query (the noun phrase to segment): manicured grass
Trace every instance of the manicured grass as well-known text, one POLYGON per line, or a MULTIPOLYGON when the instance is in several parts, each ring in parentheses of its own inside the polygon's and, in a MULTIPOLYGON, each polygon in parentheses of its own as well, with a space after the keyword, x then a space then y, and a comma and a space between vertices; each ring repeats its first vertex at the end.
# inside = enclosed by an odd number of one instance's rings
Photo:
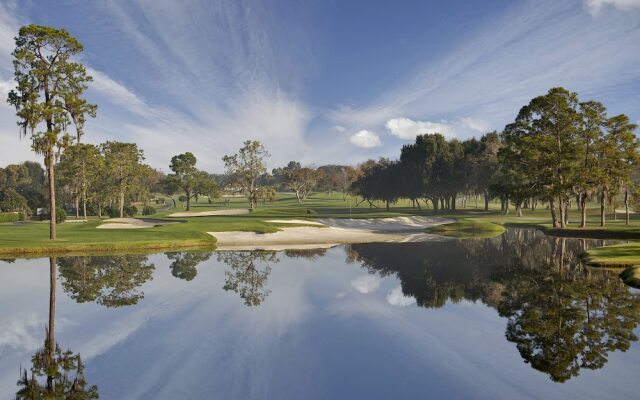
MULTIPOLYGON (((440 227, 442 234, 458 237, 485 237, 499 234, 503 230, 502 226, 533 226, 544 230, 549 233, 578 237, 586 237, 640 239, 640 221, 637 215, 632 215, 632 225, 626 226, 622 220, 614 221, 610 212, 607 226, 603 229, 598 227, 598 208, 596 204, 590 204, 588 229, 577 229, 575 224, 579 217, 577 209, 570 210, 570 219, 574 224, 568 229, 561 232, 550 230, 548 209, 540 208, 534 211, 526 210, 521 218, 512 211, 508 216, 501 213, 497 202, 491 202, 489 212, 482 209, 483 203, 480 198, 477 209, 473 200, 469 200, 469 207, 435 214, 422 203, 421 209, 413 208, 410 201, 401 201, 393 205, 388 212, 381 203, 377 209, 350 197, 344 199, 340 193, 315 193, 299 205, 293 193, 279 193, 275 202, 260 203, 254 212, 241 215, 179 218, 188 222, 141 229, 96 230, 101 221, 92 217, 88 223, 67 222, 59 225, 57 241, 48 240, 48 222, 0 224, 0 255, 41 255, 61 253, 133 251, 198 248, 215 248, 215 239, 206 233, 217 231, 252 231, 260 233, 274 232, 285 225, 266 222, 273 219, 358 218, 377 218, 413 215, 434 215, 457 219, 456 223, 440 227)), ((248 208, 249 204, 244 197, 235 197, 226 202, 222 199, 216 199, 210 202, 206 197, 192 203, 192 211, 223 210, 229 208, 248 208)), ((170 199, 166 198, 166 206, 155 205, 159 213, 146 217, 165 218, 171 213, 184 211, 183 205, 177 201, 177 208, 170 199)), ((640 264, 640 247, 631 247, 626 257, 640 264)))
POLYGON ((618 267, 623 266, 640 265, 640 243, 629 243, 627 244, 615 245, 595 248, 587 251, 584 258, 587 263, 600 266, 614 266, 618 267))
POLYGON ((459 239, 472 238, 488 238, 497 236, 502 234, 506 230, 503 226, 490 222, 479 220, 472 220, 465 218, 458 218, 455 223, 435 226, 427 230, 431 233, 443 236, 459 238, 459 239))

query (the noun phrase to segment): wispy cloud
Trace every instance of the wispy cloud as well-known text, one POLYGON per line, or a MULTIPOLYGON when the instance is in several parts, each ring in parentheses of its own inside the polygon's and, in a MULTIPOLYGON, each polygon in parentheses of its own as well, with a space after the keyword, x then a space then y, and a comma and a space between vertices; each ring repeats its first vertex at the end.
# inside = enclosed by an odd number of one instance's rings
MULTIPOLYGON (((514 5, 498 18, 486 22, 472 38, 452 50, 445 57, 431 58, 402 84, 389 88, 369 103, 358 106, 341 106, 329 111, 327 115, 332 122, 353 129, 374 129, 389 120, 402 115, 427 121, 452 120, 463 117, 486 121, 486 129, 501 129, 530 98, 543 93, 551 87, 561 85, 577 91, 584 97, 612 95, 619 101, 614 106, 624 105, 628 113, 640 113, 640 100, 633 96, 628 83, 640 80, 640 59, 637 55, 637 45, 640 41, 640 29, 637 12, 627 13, 620 12, 604 14, 594 20, 579 2, 531 1, 521 5, 514 5)), ((624 2, 626 8, 631 7, 630 3, 624 2)), ((624 7, 621 1, 617 6, 624 7)))
POLYGON ((640 8, 640 0, 585 0, 584 3, 590 14, 594 16, 598 16, 604 7, 611 6, 618 9, 623 11, 640 8))

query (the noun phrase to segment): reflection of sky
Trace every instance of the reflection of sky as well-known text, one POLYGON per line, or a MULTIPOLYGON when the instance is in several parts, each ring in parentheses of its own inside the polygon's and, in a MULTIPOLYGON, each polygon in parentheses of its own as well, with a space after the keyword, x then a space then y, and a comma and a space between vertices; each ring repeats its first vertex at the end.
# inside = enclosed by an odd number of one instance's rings
MULTIPOLYGON (((409 398, 632 398, 636 393, 628 383, 638 376, 636 367, 640 362, 640 347, 637 342, 628 353, 610 353, 607 365, 599 371, 582 370, 580 376, 564 384, 553 384, 548 377, 524 364, 515 346, 504 339, 505 322, 492 308, 464 301, 437 309, 418 308, 413 300, 403 296, 395 276, 367 278, 363 269, 345 262, 344 250, 337 248, 315 261, 279 255, 280 263, 275 264, 266 284, 271 293, 259 307, 246 307, 236 293, 223 291, 225 266, 212 259, 198 266, 198 275, 191 283, 172 277, 164 254, 151 257, 157 268, 153 279, 142 287, 146 297, 136 306, 110 310, 93 304, 76 304, 58 287, 57 318, 57 338, 63 349, 70 348, 84 357, 88 382, 97 384, 102 399, 141 398, 157 399, 172 398, 275 398, 365 398, 370 399, 409 398)), ((29 366, 30 356, 43 341, 48 309, 48 260, 20 260, 13 264, 0 264, 0 399, 13 398, 19 365, 29 366)))

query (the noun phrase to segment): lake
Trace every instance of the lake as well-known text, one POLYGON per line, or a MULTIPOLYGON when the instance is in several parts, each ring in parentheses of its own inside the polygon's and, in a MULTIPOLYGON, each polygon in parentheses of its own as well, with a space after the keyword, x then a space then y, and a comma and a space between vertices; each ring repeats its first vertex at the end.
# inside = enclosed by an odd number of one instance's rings
POLYGON ((615 272, 582 266, 577 255, 585 248, 603 244, 601 240, 554 239, 532 229, 509 229, 504 235, 489 239, 450 240, 416 243, 342 245, 330 249, 275 252, 187 252, 162 254, 6 260, 0 263, 0 399, 13 399, 18 391, 46 385, 46 376, 24 379, 24 369, 69 366, 67 373, 51 379, 60 385, 72 385, 80 364, 80 383, 104 399, 404 399, 427 398, 470 399, 623 399, 638 398, 640 292, 623 284, 615 272), (48 333, 60 347, 51 361, 43 347, 48 333))

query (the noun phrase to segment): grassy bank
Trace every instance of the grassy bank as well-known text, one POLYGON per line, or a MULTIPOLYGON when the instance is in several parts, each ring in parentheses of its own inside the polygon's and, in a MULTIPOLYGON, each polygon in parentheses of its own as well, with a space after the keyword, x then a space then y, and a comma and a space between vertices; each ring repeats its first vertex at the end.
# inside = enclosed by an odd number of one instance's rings
MULTIPOLYGON (((622 220, 614 221, 610 212, 606 228, 598 227, 598 206, 592 203, 588 215, 589 228, 585 229, 576 228, 575 224, 563 231, 553 230, 549 224, 549 213, 546 209, 524 210, 524 216, 519 217, 513 213, 506 215, 500 212, 498 202, 492 202, 489 212, 475 206, 475 201, 469 201, 469 207, 450 212, 435 213, 429 208, 413 208, 410 201, 400 201, 387 211, 381 203, 377 208, 365 203, 359 203, 353 198, 343 199, 341 194, 316 193, 301 204, 297 203, 295 196, 289 193, 279 193, 275 202, 260 203, 254 213, 239 215, 179 218, 188 222, 143 229, 127 229, 105 230, 96 228, 102 221, 93 218, 88 223, 68 222, 59 225, 57 241, 48 240, 48 222, 12 223, 0 224, 0 255, 9 256, 43 255, 85 252, 106 252, 170 250, 197 248, 214 248, 216 240, 206 233, 216 231, 251 231, 261 233, 274 232, 286 225, 267 222, 276 219, 356 218, 377 218, 413 215, 434 215, 456 219, 456 223, 437 227, 434 233, 462 238, 469 237, 486 237, 498 235, 504 230, 503 226, 537 227, 550 234, 574 237, 584 237, 610 239, 640 239, 640 221, 636 215, 632 215, 632 225, 626 226, 622 220)), ((235 197, 226 202, 221 199, 210 202, 205 197, 191 204, 194 212, 249 207, 245 198, 235 197)), ((640 249, 637 245, 624 249, 624 257, 610 252, 596 253, 596 249, 590 251, 593 260, 614 259, 640 264, 640 249)), ((167 198, 167 205, 152 218, 168 218, 171 213, 184 211, 182 203, 173 208, 173 202, 167 198)), ((576 209, 570 211, 570 221, 577 222, 579 215, 576 209)), ((482 208, 481 198, 477 205, 482 208)))
POLYGON ((490 222, 479 220, 472 220, 465 218, 458 218, 455 223, 435 226, 428 229, 428 232, 443 236, 452 237, 461 239, 468 238, 488 238, 501 235, 505 230, 504 226, 490 222))

